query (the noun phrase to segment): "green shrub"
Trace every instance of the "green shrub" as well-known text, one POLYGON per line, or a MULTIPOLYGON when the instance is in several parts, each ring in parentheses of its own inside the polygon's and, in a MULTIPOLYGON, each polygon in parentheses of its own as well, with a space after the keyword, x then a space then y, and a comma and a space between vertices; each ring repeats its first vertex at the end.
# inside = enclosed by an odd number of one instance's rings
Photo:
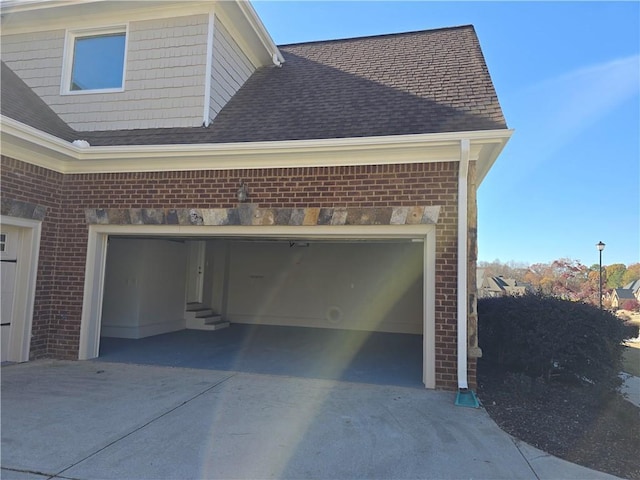
POLYGON ((486 298, 478 301, 479 331, 479 344, 483 352, 483 359, 498 365, 510 372, 523 373, 532 378, 541 377, 548 381, 553 376, 566 376, 598 385, 607 389, 619 386, 623 347, 622 341, 637 334, 637 328, 629 328, 615 315, 591 305, 538 294, 531 294, 519 297, 486 298))

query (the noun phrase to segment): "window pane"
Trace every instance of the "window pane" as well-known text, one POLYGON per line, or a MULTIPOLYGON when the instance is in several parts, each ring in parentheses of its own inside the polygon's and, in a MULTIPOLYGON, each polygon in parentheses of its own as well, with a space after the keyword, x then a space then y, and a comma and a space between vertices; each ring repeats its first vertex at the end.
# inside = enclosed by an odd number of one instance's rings
POLYGON ((122 88, 122 82, 124 63, 125 33, 107 35, 80 37, 76 38, 74 48, 74 57, 70 90, 87 90, 117 88, 122 88))

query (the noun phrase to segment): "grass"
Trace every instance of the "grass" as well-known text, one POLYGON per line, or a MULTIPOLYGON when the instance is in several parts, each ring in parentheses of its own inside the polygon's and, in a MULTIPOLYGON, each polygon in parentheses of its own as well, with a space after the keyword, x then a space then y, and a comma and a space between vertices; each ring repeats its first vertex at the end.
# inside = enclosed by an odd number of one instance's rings
POLYGON ((626 346, 623 355, 623 370, 627 373, 636 376, 640 377, 640 344, 636 343, 635 346, 626 346))

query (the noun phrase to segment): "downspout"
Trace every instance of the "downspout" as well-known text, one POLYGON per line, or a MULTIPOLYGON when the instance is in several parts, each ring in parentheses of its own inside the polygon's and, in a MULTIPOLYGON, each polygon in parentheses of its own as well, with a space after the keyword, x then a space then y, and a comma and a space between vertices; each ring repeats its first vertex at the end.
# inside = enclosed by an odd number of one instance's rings
POLYGON ((468 374, 467 370, 468 344, 467 332, 468 298, 467 286, 468 264, 468 178, 470 155, 470 139, 462 139, 461 144, 458 185, 458 241, 457 256, 458 260, 457 269, 457 370, 458 390, 455 405, 478 407, 478 403, 474 393, 468 390, 468 374))
POLYGON ((202 123, 203 127, 208 127, 211 122, 210 116, 211 94, 211 78, 213 66, 212 65, 213 60, 214 26, 215 15, 213 11, 210 11, 208 21, 207 44, 206 55, 204 84, 203 121, 202 123))

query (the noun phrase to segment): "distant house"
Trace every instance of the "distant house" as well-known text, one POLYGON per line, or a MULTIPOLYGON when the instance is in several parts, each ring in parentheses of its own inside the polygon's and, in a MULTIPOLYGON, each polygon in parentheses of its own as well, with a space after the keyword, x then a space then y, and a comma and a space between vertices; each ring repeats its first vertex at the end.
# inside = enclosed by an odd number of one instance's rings
POLYGON ((629 283, 622 288, 614 289, 611 295, 611 306, 614 308, 622 308, 625 302, 631 300, 640 301, 640 279, 629 283))
POLYGON ((530 285, 520 282, 512 278, 505 278, 502 276, 486 276, 484 270, 485 269, 478 269, 477 279, 478 289, 478 298, 510 296, 518 296, 523 295, 530 290, 530 285))
MULTIPOLYGON (((1 203, 2 255, 13 301, 3 292, 2 360, 23 361, 36 358, 87 359, 98 357, 101 337, 141 338, 186 329, 212 329, 214 324, 194 324, 192 304, 210 309, 223 323, 370 331, 421 335, 423 344, 422 379, 427 388, 454 389, 475 385, 477 346, 476 285, 476 190, 511 136, 503 115, 473 26, 277 46, 248 1, 120 2, 2 1, 1 203)), ((518 292, 518 285, 500 281, 505 291, 518 292)))
POLYGON ((640 301, 640 279, 631 282, 624 286, 623 289, 630 290, 633 294, 636 299, 636 300, 640 301))

